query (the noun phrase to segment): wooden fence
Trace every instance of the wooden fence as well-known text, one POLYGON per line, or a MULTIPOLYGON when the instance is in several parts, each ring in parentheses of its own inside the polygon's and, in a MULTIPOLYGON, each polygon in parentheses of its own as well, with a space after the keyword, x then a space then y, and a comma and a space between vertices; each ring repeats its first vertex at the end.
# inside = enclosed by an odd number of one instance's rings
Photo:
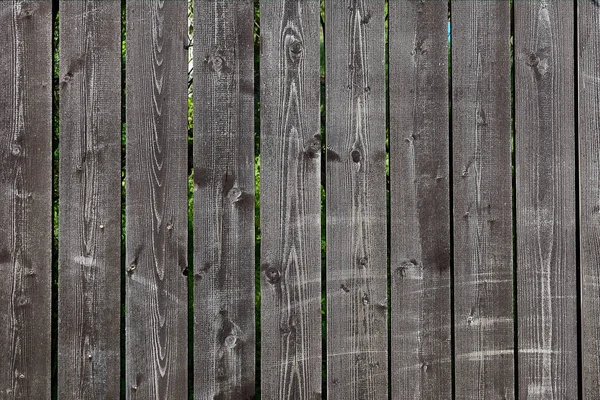
POLYGON ((188 26, 190 4, 185 0, 1 1, 0 11, 0 399, 253 399, 513 399, 600 399, 600 8, 597 0, 443 0, 260 0, 194 0, 193 36, 188 26), (188 76, 189 55, 193 49, 193 82, 188 76), (255 191, 260 166, 260 197, 255 191), (193 200, 193 223, 187 211, 193 200))

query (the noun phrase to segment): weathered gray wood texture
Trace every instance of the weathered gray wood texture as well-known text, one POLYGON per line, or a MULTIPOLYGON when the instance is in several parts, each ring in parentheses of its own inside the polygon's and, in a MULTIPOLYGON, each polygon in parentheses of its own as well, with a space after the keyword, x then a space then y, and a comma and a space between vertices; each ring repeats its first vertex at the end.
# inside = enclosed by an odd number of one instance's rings
POLYGON ((578 41, 578 99, 579 168, 580 218, 581 302, 582 311, 581 316, 582 336, 581 341, 583 398, 592 400, 600 396, 600 268, 600 227, 598 223, 600 212, 600 161, 598 156, 600 151, 600 9, 597 4, 589 1, 579 1, 577 21, 578 41))
POLYGON ((321 338, 320 197, 320 179, 321 151, 319 93, 319 2, 315 0, 302 1, 290 0, 262 0, 260 4, 261 27, 261 236, 261 396, 266 399, 315 399, 321 397, 321 338))
POLYGON ((1 1, 0 6, 0 267, 0 375, 0 399, 41 399, 50 397, 51 375, 51 310, 52 172, 52 55, 51 50, 52 28, 51 1, 1 1))
POLYGON ((121 5, 117 1, 63 1, 60 16, 60 150, 59 189, 60 195, 58 313, 58 394, 61 399, 85 399, 118 398, 120 394, 120 368, 121 256, 121 123, 121 5))
POLYGON ((519 398, 536 399, 576 399, 578 395, 576 257, 575 160, 574 73, 574 6, 573 2, 519 1, 514 3, 515 27, 515 91, 516 111, 515 120, 517 244, 518 372, 519 398))
POLYGON ((183 0, 167 1, 146 0, 127 2, 127 71, 126 94, 127 119, 126 266, 126 393, 127 399, 176 399, 187 398, 188 358, 187 234, 188 230, 187 191, 187 2, 183 0))
POLYGON ((194 390, 196 399, 252 399, 255 391, 255 281, 254 174, 254 58, 253 35, 254 8, 251 0, 196 0, 194 4, 195 21, 194 40, 194 191, 195 195, 194 240, 194 316, 194 390))
POLYGON ((387 266, 386 177, 386 132, 384 6, 384 0, 332 0, 325 3, 326 30, 325 35, 326 62, 327 200, 327 387, 329 399, 380 399, 388 396, 387 266))
POLYGON ((514 399, 514 357, 512 203, 511 128, 510 4, 508 0, 469 0, 452 3, 452 105, 454 258, 455 388, 456 399, 514 399))
POLYGON ((392 399, 439 398, 452 398, 451 347, 450 266, 451 255, 450 240, 449 156, 447 1, 436 0, 424 2, 390 1, 389 6, 389 40, 390 174, 391 340, 391 395, 392 399))

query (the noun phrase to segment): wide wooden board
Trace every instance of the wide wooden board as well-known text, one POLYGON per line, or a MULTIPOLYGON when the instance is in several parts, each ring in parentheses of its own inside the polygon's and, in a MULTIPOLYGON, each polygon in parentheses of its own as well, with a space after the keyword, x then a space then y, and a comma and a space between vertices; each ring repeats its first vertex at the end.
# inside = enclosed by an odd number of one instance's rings
POLYGON ((60 149, 59 189, 60 197, 58 306, 58 397, 66 399, 85 399, 118 398, 120 394, 121 230, 121 83, 121 3, 112 1, 63 1, 60 16, 60 149))
POLYGON ((188 289, 187 247, 188 225, 187 200, 187 1, 140 0, 127 2, 127 50, 126 111, 127 125, 126 168, 126 350, 126 395, 128 399, 187 399, 188 365, 188 289))
POLYGON ((536 399, 576 399, 578 395, 577 316, 576 253, 574 67, 574 8, 572 2, 536 0, 514 2, 515 30, 515 117, 517 256, 518 372, 519 398, 536 399))
POLYGON ((514 360, 515 356, 513 284, 512 193, 511 139, 510 5, 508 0, 469 0, 452 3, 452 110, 454 241, 454 316, 455 338, 455 395, 457 399, 515 398, 514 360))
POLYGON ((583 397, 590 400, 600 397, 600 227, 598 223, 600 216, 600 132, 600 10, 597 3, 589 1, 578 1, 577 29, 578 35, 578 124, 579 146, 580 239, 581 283, 581 340, 583 397))
POLYGON ((196 399, 252 399, 255 391, 255 298, 254 159, 254 57, 253 34, 254 8, 251 0, 196 0, 194 4, 195 21, 194 40, 194 220, 194 390, 196 399))
POLYGON ((0 6, 0 243, 0 388, 0 399, 43 399, 50 398, 51 386, 51 360, 52 208, 52 1, 1 1, 0 6))
POLYGON ((391 399, 440 398, 452 398, 450 275, 451 271, 449 173, 449 153, 448 64, 447 1, 436 1, 423 2, 391 1, 389 5, 389 59, 390 153, 390 206, 391 352, 391 399))
POLYGON ((326 108, 327 154, 326 172, 327 292, 327 390, 329 399, 380 399, 388 397, 387 260, 386 169, 386 131, 384 8, 384 0, 332 0, 325 3, 326 108))
POLYGON ((320 183, 321 148, 319 94, 319 2, 315 0, 302 1, 290 0, 262 0, 260 4, 261 76, 261 214, 261 397, 267 399, 321 399, 321 344, 320 183))

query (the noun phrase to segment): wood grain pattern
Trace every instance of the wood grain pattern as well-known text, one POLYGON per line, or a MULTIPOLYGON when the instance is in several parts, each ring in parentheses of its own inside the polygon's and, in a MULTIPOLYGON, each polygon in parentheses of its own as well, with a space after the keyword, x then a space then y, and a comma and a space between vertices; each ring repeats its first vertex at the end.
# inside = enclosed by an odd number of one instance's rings
POLYGON ((294 0, 262 0, 260 4, 261 26, 261 294, 261 396, 265 399, 321 399, 321 280, 320 257, 320 169, 321 159, 319 69, 319 2, 315 0, 300 1, 294 0))
POLYGON ((518 358, 519 398, 536 399, 576 399, 578 395, 576 259, 575 194, 575 141, 573 48, 574 36, 573 3, 540 1, 515 2, 515 72, 516 128, 517 256, 518 358))
POLYGON ((387 289, 387 224, 386 220, 385 77, 384 0, 331 0, 326 3, 326 65, 327 186, 327 387, 329 399, 382 399, 388 396, 387 289))
POLYGON ((510 5, 508 0, 479 1, 471 0, 452 3, 452 97, 454 236, 454 313, 455 335, 455 395, 457 399, 510 399, 515 397, 514 358, 512 215, 510 26, 510 5))
POLYGON ((50 399, 51 373, 51 296, 52 256, 51 251, 52 229, 52 83, 51 79, 52 69, 51 44, 52 36, 52 10, 50 1, 1 1, 0 6, 0 94, 0 276, 0 382, 0 399, 50 399))
POLYGON ((600 215, 600 165, 598 155, 600 151, 600 68, 600 9, 597 4, 591 1, 579 1, 577 21, 578 38, 578 110, 580 201, 580 239, 582 328, 582 336, 581 340, 583 392, 584 399, 594 399, 600 397, 600 268, 600 227, 598 223, 600 215))
POLYGON ((194 293, 195 326, 194 331, 194 390, 196 399, 252 399, 255 391, 255 347, 254 224, 254 58, 253 35, 254 8, 252 0, 196 0, 194 4, 195 21, 194 40, 194 97, 195 101, 194 148, 194 186, 195 190, 194 245, 195 252, 194 293))
POLYGON ((127 118, 126 269, 126 395, 128 399, 187 399, 188 360, 187 341, 188 334, 187 261, 187 42, 187 1, 144 0, 127 2, 127 118))
POLYGON ((121 232, 121 126, 119 117, 121 104, 121 4, 113 1, 63 1, 60 19, 60 179, 59 267, 58 378, 58 394, 61 399, 85 399, 118 398, 120 394, 120 303, 121 258, 120 254, 121 232))
POLYGON ((451 343, 450 270, 449 127, 448 102, 448 55, 447 22, 448 5, 446 1, 410 2, 392 0, 389 4, 389 78, 390 129, 391 309, 391 398, 396 399, 435 398, 452 398, 451 343))

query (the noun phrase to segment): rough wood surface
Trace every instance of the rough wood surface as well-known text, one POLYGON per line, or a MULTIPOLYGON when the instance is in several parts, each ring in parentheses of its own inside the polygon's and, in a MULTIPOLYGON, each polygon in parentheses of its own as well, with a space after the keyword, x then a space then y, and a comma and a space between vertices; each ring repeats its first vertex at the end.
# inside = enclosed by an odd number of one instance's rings
POLYGON ((386 173, 385 169, 386 155, 384 4, 383 0, 332 0, 325 3, 326 30, 325 35, 326 63, 327 191, 327 387, 329 399, 377 399, 388 398, 387 272, 386 173))
POLYGON ((302 1, 292 0, 262 0, 260 4, 261 28, 261 257, 261 396, 266 399, 321 399, 321 339, 320 198, 320 175, 321 155, 319 81, 319 2, 315 0, 302 1))
POLYGON ((253 35, 254 8, 251 0, 196 0, 194 4, 195 21, 194 40, 194 97, 195 101, 194 148, 194 231, 194 316, 194 390, 196 399, 252 399, 255 391, 255 281, 254 178, 254 58, 253 35))
POLYGON ((51 294, 52 258, 51 251, 52 229, 52 97, 51 93, 52 61, 51 45, 52 33, 52 13, 50 1, 1 1, 0 6, 0 100, 0 276, 0 399, 50 399, 51 373, 51 294))
POLYGON ((515 397, 514 357, 512 219, 510 24, 510 5, 508 0, 470 0, 452 3, 452 89, 454 260, 455 383, 457 399, 510 399, 515 397))
POLYGON ((576 399, 578 395, 576 262, 575 179, 574 56, 573 52, 574 34, 573 2, 536 1, 514 2, 515 28, 516 177, 517 247, 518 375, 519 398, 532 399, 576 399))
POLYGON ((61 399, 85 399, 118 398, 120 394, 120 374, 121 202, 121 127, 120 123, 121 87, 121 4, 113 1, 72 1, 63 3, 60 18, 60 180, 59 188, 60 196, 59 250, 58 394, 61 399))
POLYGON ((449 151, 447 1, 424 2, 392 1, 389 5, 389 75, 391 84, 389 88, 390 122, 390 206, 391 229, 390 236, 391 276, 391 398, 397 399, 434 398, 452 398, 451 347, 450 268, 451 251, 450 246, 449 151))
POLYGON ((188 359, 187 233, 188 229, 187 195, 187 2, 183 0, 167 1, 157 0, 127 1, 127 115, 126 272, 126 395, 128 399, 187 399, 188 359))
POLYGON ((579 1, 578 6, 578 91, 579 140, 580 214, 581 287, 582 327, 582 360, 583 398, 591 400, 600 396, 600 268, 600 227, 598 223, 600 215, 600 161, 598 157, 600 149, 600 7, 592 1, 579 1))

